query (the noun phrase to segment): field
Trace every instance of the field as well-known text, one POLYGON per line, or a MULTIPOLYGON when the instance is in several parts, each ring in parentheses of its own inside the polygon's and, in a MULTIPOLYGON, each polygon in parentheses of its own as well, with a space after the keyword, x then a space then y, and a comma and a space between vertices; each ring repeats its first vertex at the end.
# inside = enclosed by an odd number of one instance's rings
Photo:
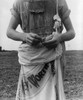
MULTIPOLYGON (((65 74, 64 72, 65 77, 64 78, 64 82, 65 92, 67 99, 70 98, 76 98, 83 97, 83 51, 66 51, 66 61, 65 74)), ((17 59, 17 52, 15 51, 3 51, 5 52, 0 52, 0 97, 13 97, 11 98, 15 97, 16 93, 17 86, 19 74, 20 68, 20 66, 17 59)))

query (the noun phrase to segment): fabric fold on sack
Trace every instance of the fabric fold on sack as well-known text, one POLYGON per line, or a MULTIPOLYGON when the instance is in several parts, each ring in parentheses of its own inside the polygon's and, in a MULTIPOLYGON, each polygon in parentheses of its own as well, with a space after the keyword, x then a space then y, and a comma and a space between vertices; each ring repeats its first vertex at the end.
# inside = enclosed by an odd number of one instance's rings
POLYGON ((49 50, 45 47, 44 46, 40 48, 35 48, 26 43, 25 44, 21 44, 18 51, 19 63, 23 65, 28 65, 39 64, 49 62, 55 59, 59 56, 61 56, 62 52, 62 47, 60 43, 57 47, 57 48, 49 50))
MULTIPOLYGON (((59 44, 56 49, 51 51, 51 50, 47 52, 47 51, 46 47, 42 53, 41 49, 43 48, 39 49, 36 49, 39 51, 35 51, 36 53, 35 55, 34 53, 34 49, 33 49, 28 53, 29 55, 27 56, 27 51, 24 58, 23 56, 25 52, 23 54, 23 50, 21 46, 20 49, 21 51, 22 49, 22 55, 20 50, 19 58, 19 60, 21 56, 22 62, 20 59, 21 66, 22 64, 21 68, 19 80, 18 85, 16 97, 16 100, 65 100, 64 88, 63 87, 62 74, 61 69, 60 60, 62 53, 62 48, 61 44, 59 44), (27 59, 25 58, 29 59, 30 60, 25 60, 27 59), (39 52, 41 52, 40 54, 39 56, 39 52), (27 61, 29 62, 27 63, 26 61, 27 61), (59 99, 56 98, 58 97, 59 99), (31 59, 30 57, 31 55, 31 59)), ((28 50, 27 47, 28 44, 22 44, 22 46, 25 46, 26 50, 28 50)))

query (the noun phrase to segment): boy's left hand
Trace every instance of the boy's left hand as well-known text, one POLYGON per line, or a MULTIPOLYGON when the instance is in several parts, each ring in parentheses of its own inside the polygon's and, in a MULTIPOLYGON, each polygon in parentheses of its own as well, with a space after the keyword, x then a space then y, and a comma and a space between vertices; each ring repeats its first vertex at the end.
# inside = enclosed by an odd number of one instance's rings
POLYGON ((60 42, 60 34, 59 33, 55 33, 54 31, 52 39, 49 40, 45 40, 45 42, 41 43, 49 49, 52 49, 57 47, 57 46, 60 42))

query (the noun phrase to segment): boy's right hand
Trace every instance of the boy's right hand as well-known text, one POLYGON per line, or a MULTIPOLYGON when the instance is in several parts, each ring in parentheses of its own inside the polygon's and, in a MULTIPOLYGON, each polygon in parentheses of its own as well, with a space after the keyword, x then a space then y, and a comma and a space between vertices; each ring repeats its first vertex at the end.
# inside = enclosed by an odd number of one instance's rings
POLYGON ((42 40, 41 37, 34 33, 30 33, 26 34, 26 41, 25 39, 26 43, 28 43, 33 46, 37 46, 42 40))

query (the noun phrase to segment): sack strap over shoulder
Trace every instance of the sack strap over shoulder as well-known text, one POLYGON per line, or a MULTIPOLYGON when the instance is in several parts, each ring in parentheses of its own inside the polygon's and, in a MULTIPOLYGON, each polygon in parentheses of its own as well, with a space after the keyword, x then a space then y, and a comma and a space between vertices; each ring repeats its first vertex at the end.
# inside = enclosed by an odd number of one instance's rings
POLYGON ((58 0, 56 0, 56 13, 58 16, 58 0))

